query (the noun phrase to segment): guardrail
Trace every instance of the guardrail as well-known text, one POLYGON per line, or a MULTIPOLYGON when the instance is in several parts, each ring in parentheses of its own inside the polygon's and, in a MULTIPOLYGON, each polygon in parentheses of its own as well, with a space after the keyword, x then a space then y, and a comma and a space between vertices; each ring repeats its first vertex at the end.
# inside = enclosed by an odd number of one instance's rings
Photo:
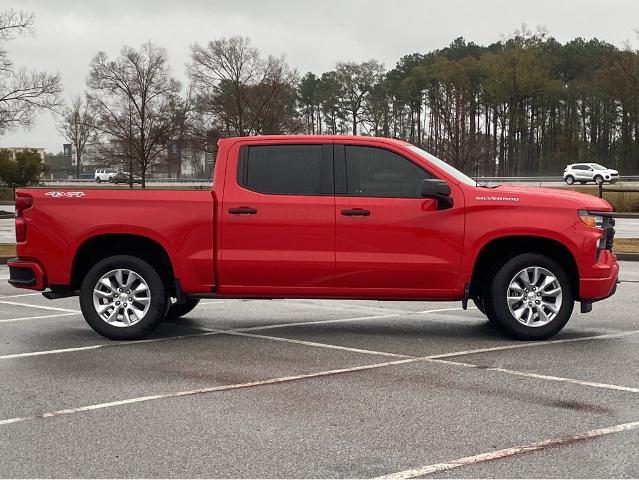
MULTIPOLYGON (((563 182, 563 176, 534 176, 504 177, 484 176, 475 178, 480 183, 503 183, 510 182, 533 183, 556 182, 563 182)), ((146 182, 151 184, 156 183, 173 183, 177 184, 186 183, 210 184, 213 179, 207 178, 147 178, 146 182)), ((87 184, 96 183, 94 179, 84 179, 46 179, 41 182, 42 185, 68 184, 87 184)), ((620 182, 629 181, 627 182, 639 181, 639 175, 633 175, 629 176, 620 176, 618 181, 620 182)))
POLYGON ((623 193, 627 192, 632 193, 639 193, 639 189, 637 188, 622 188, 624 189, 616 188, 604 187, 603 184, 599 184, 601 185, 598 185, 598 194, 599 198, 603 198, 603 193, 611 192, 614 193, 623 193))
MULTIPOLYGON (((553 182, 563 182, 564 180, 562 176, 525 176, 523 177, 477 177, 478 182, 530 182, 534 183, 553 182)), ((639 181, 639 175, 634 176, 620 176, 618 181, 639 181)))
MULTIPOLYGON (((180 178, 147 178, 145 183, 211 183, 212 180, 208 178, 204 179, 180 178)), ((76 183, 81 184, 92 183, 96 183, 94 179, 45 179, 40 183, 45 184, 68 183, 76 183)), ((105 181, 105 184, 110 183, 105 181)))
MULTIPOLYGON (((559 176, 541 176, 537 177, 477 177, 477 182, 548 182, 553 181, 558 182, 563 181, 563 178, 559 176)), ((212 179, 188 178, 147 178, 145 182, 150 183, 210 183, 212 179)), ((96 183, 94 179, 80 178, 82 179, 48 179, 42 180, 41 184, 74 183, 81 184, 92 183, 96 183)), ((635 178, 639 179, 639 176, 635 178)), ((104 183, 109 183, 105 181, 104 183)))

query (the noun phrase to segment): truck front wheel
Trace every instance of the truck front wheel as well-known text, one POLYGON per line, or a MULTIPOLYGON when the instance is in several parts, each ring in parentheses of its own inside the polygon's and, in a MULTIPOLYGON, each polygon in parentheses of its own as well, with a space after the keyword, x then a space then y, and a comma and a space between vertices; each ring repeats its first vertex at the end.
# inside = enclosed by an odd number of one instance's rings
POLYGON ((156 270, 146 262, 136 257, 124 255, 117 255, 102 260, 89 270, 81 285, 80 298, 81 309, 87 323, 100 335, 115 340, 133 340, 141 338, 155 329, 163 319, 166 308, 166 295, 163 282, 156 270))
POLYGON ((564 268, 556 261, 542 254, 519 254, 506 262, 497 272, 492 280, 485 304, 487 314, 494 324, 511 337, 523 340, 541 340, 553 336, 563 328, 571 316, 574 303, 574 296, 569 277, 564 268))

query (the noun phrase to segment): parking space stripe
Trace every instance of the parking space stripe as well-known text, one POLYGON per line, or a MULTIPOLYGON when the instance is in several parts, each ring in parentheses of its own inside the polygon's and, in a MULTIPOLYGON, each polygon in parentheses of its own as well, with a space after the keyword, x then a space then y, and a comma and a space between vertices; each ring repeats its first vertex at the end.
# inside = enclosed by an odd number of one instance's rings
POLYGON ((156 400, 182 397, 231 390, 260 386, 284 383, 305 379, 323 377, 346 373, 361 371, 408 363, 416 361, 415 359, 401 359, 392 361, 323 371, 306 374, 293 375, 237 384, 224 385, 171 393, 159 394, 83 406, 21 417, 17 417, 0 420, 0 426, 18 423, 28 421, 101 409, 156 400))
POLYGON ((539 374, 496 367, 489 367, 468 363, 452 361, 442 360, 432 358, 430 361, 449 365, 469 368, 473 368, 490 371, 531 378, 575 384, 584 386, 628 392, 633 393, 639 393, 639 388, 629 387, 611 384, 607 384, 576 379, 549 375, 539 374))
POLYGON ((343 306, 338 306, 334 304, 325 305, 318 302, 306 302, 299 300, 294 300, 286 299, 285 303, 297 306, 301 306, 317 308, 329 310, 351 311, 356 310, 367 310, 394 313, 416 313, 411 310, 387 308, 353 304, 350 304, 345 301, 339 301, 343 306))
POLYGON ((70 348, 45 351, 30 352, 24 353, 15 354, 11 354, 0 356, 0 359, 5 359, 20 358, 38 356, 50 354, 83 351, 96 349, 105 346, 104 344, 96 344, 87 346, 70 348))
POLYGON ((616 433, 638 429, 639 427, 639 421, 635 421, 580 433, 568 436, 535 442, 528 445, 512 447, 457 459, 442 463, 432 464, 391 474, 378 477, 378 480, 404 480, 447 471, 452 469, 496 460, 500 459, 542 450, 549 448, 554 448, 616 433))
POLYGON ((31 308, 48 310, 75 313, 82 313, 78 310, 74 310, 55 307, 51 307, 38 305, 34 305, 15 302, 0 300, 0 304, 5 304, 14 306, 27 307, 31 308))
POLYGON ((355 353, 359 353, 393 357, 402 358, 417 358, 412 356, 393 353, 354 348, 337 345, 314 342, 280 337, 250 334, 237 331, 221 331, 221 333, 237 336, 239 336, 285 342, 289 343, 323 348, 346 351, 355 353))
POLYGON ((394 317, 433 313, 462 310, 462 307, 455 307, 453 308, 446 308, 429 310, 406 313, 395 313, 383 315, 374 315, 342 319, 322 320, 318 321, 296 322, 268 325, 255 326, 255 327, 240 328, 230 331, 239 331, 243 332, 252 331, 301 326, 306 326, 316 324, 328 324, 375 319, 394 318, 394 317))
MULTIPOLYGON (((0 420, 0 426, 15 423, 63 415, 155 400, 201 394, 272 384, 282 383, 311 378, 382 368, 397 365, 434 360, 449 356, 457 356, 469 353, 466 352, 479 353, 483 351, 493 351, 497 348, 504 350, 511 348, 520 348, 522 344, 513 344, 500 347, 491 347, 484 349, 420 357, 409 357, 391 361, 312 373, 275 378, 259 381, 205 388, 186 391, 146 396, 67 409, 21 417, 0 420)), ((140 340, 129 342, 116 342, 91 346, 86 349, 94 349, 111 346, 154 342, 174 338, 181 338, 223 334, 244 333, 238 331, 210 330, 203 333, 180 337, 170 337, 159 339, 140 340)), ((539 342, 524 345, 531 346, 536 345, 540 346, 571 341, 586 340, 601 338, 608 338, 639 333, 639 330, 622 334, 615 334, 553 341, 539 342)), ((15 354, 9 357, 41 355, 61 352, 49 351, 47 352, 33 352, 29 354, 15 354)), ((332 347, 340 349, 340 346, 310 342, 305 342, 313 346, 332 347)), ((252 337, 263 338, 269 340, 292 340, 258 335, 251 335, 252 337)), ((71 352, 77 349, 66 349, 71 352)), ((394 355, 388 351, 387 354, 394 355)))
POLYGON ((38 316, 24 317, 4 319, 0 319, 0 323, 7 323, 27 320, 44 319, 56 318, 58 317, 78 315, 79 313, 64 313, 49 315, 38 316))
MULTIPOLYGON (((522 344, 513 344, 496 347, 488 347, 484 349, 477 349, 470 351, 454 352, 418 357, 387 352, 359 349, 337 345, 286 338, 242 333, 241 331, 235 331, 225 331, 220 333, 266 339, 267 340, 280 341, 316 347, 349 351, 356 353, 361 353, 412 359, 419 361, 438 363, 454 366, 479 369, 519 376, 574 384, 591 387, 635 393, 639 393, 639 388, 630 387, 555 376, 525 372, 495 367, 487 367, 470 363, 446 360, 442 358, 496 351, 520 348, 522 344)), ((592 337, 581 337, 577 339, 570 339, 524 344, 528 346, 542 346, 549 343, 555 343, 569 341, 603 339, 626 336, 630 334, 637 334, 639 331, 603 335, 592 337)))
POLYGON ((4 360, 28 357, 77 352, 87 350, 91 350, 101 348, 106 348, 136 344, 151 343, 159 342, 168 340, 181 339, 195 337, 215 335, 220 333, 224 333, 224 331, 206 331, 206 332, 194 334, 155 338, 120 342, 116 341, 112 341, 108 343, 90 345, 88 346, 74 347, 63 349, 30 352, 14 354, 1 355, 0 360, 4 360))
POLYGON ((37 296, 37 295, 41 296, 42 294, 41 292, 38 292, 34 293, 20 294, 12 295, 8 295, 0 297, 0 300, 11 298, 25 297, 30 296, 37 296))
POLYGON ((567 339, 550 340, 531 342, 524 342, 493 347, 482 348, 463 351, 453 352, 437 355, 430 357, 431 358, 444 358, 476 354, 490 352, 515 349, 535 347, 556 344, 560 344, 592 340, 622 338, 624 337, 638 334, 639 330, 633 330, 616 333, 605 334, 583 337, 578 337, 567 339))

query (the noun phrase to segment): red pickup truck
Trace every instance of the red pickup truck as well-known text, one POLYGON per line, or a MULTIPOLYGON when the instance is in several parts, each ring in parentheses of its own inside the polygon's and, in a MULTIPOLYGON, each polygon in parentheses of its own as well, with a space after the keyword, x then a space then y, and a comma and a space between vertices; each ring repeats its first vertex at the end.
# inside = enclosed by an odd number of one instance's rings
POLYGON ((137 339, 149 333, 165 318, 188 314, 201 298, 309 298, 403 300, 462 300, 464 309, 471 298, 488 319, 507 334, 520 339, 543 339, 558 333, 570 318, 575 300, 581 302, 581 312, 591 311, 592 303, 614 294, 619 268, 612 250, 614 224, 609 203, 596 197, 563 190, 512 186, 485 187, 420 148, 400 140, 351 136, 260 136, 220 140, 211 191, 26 188, 16 190, 17 258, 10 261, 10 285, 42 291, 48 299, 79 295, 83 316, 94 330, 111 339, 137 339))

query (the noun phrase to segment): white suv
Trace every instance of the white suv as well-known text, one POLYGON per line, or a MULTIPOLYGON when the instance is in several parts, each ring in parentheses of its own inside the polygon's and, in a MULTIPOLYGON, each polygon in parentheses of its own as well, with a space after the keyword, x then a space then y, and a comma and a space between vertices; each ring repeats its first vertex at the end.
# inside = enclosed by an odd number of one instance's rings
POLYGON ((609 169, 598 164, 594 163, 569 164, 564 171, 563 176, 564 180, 567 184, 571 185, 577 182, 584 184, 588 182, 594 182, 600 185, 606 181, 613 183, 618 180, 619 174, 617 170, 609 169))
POLYGON ((113 169, 99 169, 95 170, 95 180, 97 183, 101 183, 103 181, 110 181, 112 178, 116 173, 117 172, 113 169))

